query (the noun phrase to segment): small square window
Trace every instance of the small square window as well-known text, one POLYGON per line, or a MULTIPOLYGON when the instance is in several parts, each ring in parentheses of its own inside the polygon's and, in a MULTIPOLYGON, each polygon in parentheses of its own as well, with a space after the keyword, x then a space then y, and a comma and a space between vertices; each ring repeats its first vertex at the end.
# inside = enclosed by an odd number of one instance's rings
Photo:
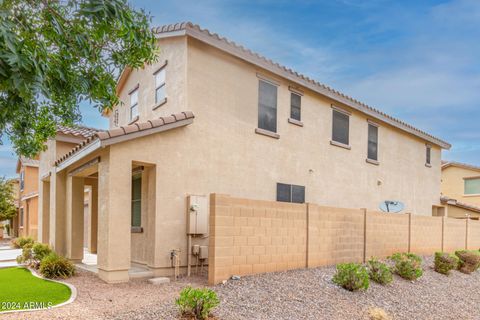
POLYGON ((277 201, 283 202, 300 203, 305 203, 305 187, 303 186, 294 185, 279 183, 277 183, 277 201))

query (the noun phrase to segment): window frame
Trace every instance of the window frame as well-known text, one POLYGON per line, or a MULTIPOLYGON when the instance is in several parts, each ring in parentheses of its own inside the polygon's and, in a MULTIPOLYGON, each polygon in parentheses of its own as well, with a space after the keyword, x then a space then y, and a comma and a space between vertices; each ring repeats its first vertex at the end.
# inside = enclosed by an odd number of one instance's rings
POLYGON ((166 63, 158 69, 153 73, 155 85, 154 96, 155 94, 155 107, 156 107, 166 102, 167 97, 166 90, 166 63), (158 98, 157 91, 162 88, 164 88, 164 94, 163 98, 159 101, 156 99, 158 98), (157 82, 157 77, 162 71, 164 74, 163 78, 163 82, 159 84, 157 82))
POLYGON ((296 92, 290 90, 290 119, 293 120, 300 122, 302 121, 302 95, 296 92), (294 96, 298 97, 299 101, 299 105, 298 106, 294 106, 293 104, 293 100, 294 96), (294 117, 293 110, 294 108, 298 108, 298 119, 294 117))
POLYGON ((430 167, 432 166, 431 161, 431 156, 432 146, 428 144, 426 144, 425 147, 425 165, 426 167, 430 167))
POLYGON ((22 168, 21 172, 20 173, 20 191, 24 191, 25 183, 25 169, 22 168))
POLYGON ((288 184, 284 183, 277 182, 276 187, 276 201, 279 202, 292 203, 303 204, 305 203, 305 199, 306 187, 301 185, 288 184), (294 199, 294 188, 297 188, 302 190, 303 194, 303 202, 293 201, 294 199), (280 196, 279 189, 281 187, 287 187, 288 189, 288 195, 289 201, 280 199, 279 194, 280 196))
POLYGON ((466 197, 471 197, 480 196, 480 190, 476 193, 466 193, 467 181, 473 181, 471 180, 478 181, 476 180, 480 181, 480 176, 476 176, 474 177, 467 177, 463 178, 464 182, 464 186, 463 195, 466 197))
POLYGON ((373 163, 375 164, 379 162, 379 126, 378 124, 371 121, 367 121, 367 162, 373 163), (375 158, 371 158, 369 152, 370 154, 370 142, 371 144, 370 137, 370 129, 375 127, 376 131, 376 136, 375 147, 376 145, 375 154, 375 158))
POLYGON ((136 121, 139 117, 139 85, 136 86, 136 87, 129 92, 130 101, 129 114, 129 118, 130 122, 136 121), (134 95, 135 93, 136 95, 136 103, 134 104, 132 104, 132 98, 134 95), (134 116, 133 117, 132 110, 135 106, 136 108, 136 115, 134 116))
POLYGON ((262 77, 258 77, 258 90, 257 113, 257 129, 275 134, 277 134, 278 128, 278 89, 279 85, 276 83, 262 77), (260 88, 262 83, 263 83, 270 86, 275 89, 275 107, 270 109, 275 109, 275 126, 274 130, 270 130, 272 129, 261 126, 260 115, 261 108, 270 108, 269 106, 265 106, 261 104, 261 92, 260 88))
POLYGON ((142 190, 143 176, 142 178, 143 172, 141 171, 137 172, 132 173, 132 177, 131 198, 131 225, 132 231, 136 229, 142 229, 142 190), (135 190, 134 191, 135 185, 135 180, 140 180, 139 189, 140 187, 139 193, 139 197, 138 199, 134 198, 135 190), (135 215, 137 213, 133 210, 135 209, 134 203, 136 203, 139 202, 140 204, 139 208, 138 217, 139 222, 137 226, 136 222, 135 215))
POLYGON ((351 113, 347 111, 332 105, 332 122, 331 129, 332 127, 330 144, 348 149, 351 149, 350 142, 350 121, 351 113), (335 123, 334 119, 336 114, 341 115, 346 117, 347 121, 347 140, 345 144, 345 142, 336 140, 334 135, 335 129, 335 123))
POLYGON ((23 228, 24 226, 24 207, 20 207, 19 218, 19 227, 23 228))

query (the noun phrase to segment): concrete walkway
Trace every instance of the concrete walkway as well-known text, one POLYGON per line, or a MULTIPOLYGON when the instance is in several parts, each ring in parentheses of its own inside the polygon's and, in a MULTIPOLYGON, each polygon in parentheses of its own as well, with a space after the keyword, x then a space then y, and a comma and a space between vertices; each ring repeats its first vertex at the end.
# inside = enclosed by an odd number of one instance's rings
POLYGON ((11 267, 18 266, 16 259, 17 256, 21 255, 22 251, 21 249, 3 249, 1 250, 0 251, 0 268, 7 267, 11 267))

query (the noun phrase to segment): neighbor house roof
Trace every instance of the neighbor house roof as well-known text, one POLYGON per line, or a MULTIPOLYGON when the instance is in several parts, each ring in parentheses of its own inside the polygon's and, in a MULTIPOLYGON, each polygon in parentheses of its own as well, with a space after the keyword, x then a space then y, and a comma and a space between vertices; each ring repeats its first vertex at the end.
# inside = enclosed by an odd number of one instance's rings
POLYGON ((82 152, 85 152, 84 156, 102 147, 148 135, 168 130, 187 125, 193 122, 194 114, 190 111, 186 111, 180 113, 174 114, 156 119, 149 120, 145 122, 136 123, 109 130, 96 132, 91 136, 78 145, 69 152, 58 159, 55 163, 57 167, 62 166, 62 169, 69 165, 68 161, 74 162, 73 158, 82 152))
POLYGON ((80 126, 66 127, 68 126, 57 126, 57 133, 60 133, 68 135, 72 135, 77 137, 88 138, 92 136, 97 132, 103 130, 88 127, 80 126))
POLYGON ((440 199, 443 204, 447 204, 451 205, 465 209, 478 213, 480 213, 480 207, 473 205, 457 201, 458 200, 445 196, 441 196, 441 198, 440 199))
POLYGON ((480 166, 473 165, 459 162, 449 161, 447 161, 442 163, 442 169, 445 169, 449 167, 458 167, 467 169, 471 170, 480 171, 480 166))
MULTIPOLYGON (((371 117, 382 121, 401 130, 414 135, 433 144, 437 145, 445 149, 449 149, 452 146, 447 142, 412 126, 383 112, 316 81, 291 69, 281 65, 219 35, 190 22, 184 22, 175 24, 165 25, 152 29, 158 38, 162 38, 186 35, 201 41, 266 70, 304 87, 361 112, 371 117)), ((119 77, 117 90, 121 87, 131 71, 131 68, 125 68, 119 77)))

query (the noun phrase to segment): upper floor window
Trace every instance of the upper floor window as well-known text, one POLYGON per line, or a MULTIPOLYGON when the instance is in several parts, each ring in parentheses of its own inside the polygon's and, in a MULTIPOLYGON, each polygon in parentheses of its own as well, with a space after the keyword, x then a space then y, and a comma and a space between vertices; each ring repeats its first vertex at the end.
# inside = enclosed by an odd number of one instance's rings
POLYGON ((332 140, 335 142, 340 143, 344 145, 349 145, 349 116, 346 112, 342 112, 336 109, 333 109, 332 133, 332 140))
POLYGON ((294 185, 279 183, 277 183, 277 201, 285 202, 300 203, 304 203, 305 201, 305 187, 303 186, 294 185))
POLYGON ((258 128, 266 130, 273 132, 277 132, 277 86, 276 86, 265 81, 260 80, 259 83, 258 113, 258 128))
POLYGON ((115 109, 113 119, 114 126, 118 127, 119 123, 119 113, 118 109, 115 109))
POLYGON ((24 207, 20 208, 19 226, 22 227, 24 226, 24 208, 22 208, 24 207))
POLYGON ((25 178, 24 171, 21 171, 20 174, 20 191, 23 191, 24 190, 25 178))
POLYGON ((427 145, 426 148, 426 165, 430 166, 431 164, 431 146, 427 145))
POLYGON ((165 100, 166 96, 165 85, 165 67, 163 67, 163 68, 156 72, 155 75, 155 104, 157 104, 161 103, 165 100))
POLYGON ((295 120, 301 121, 301 96, 298 94, 291 92, 291 113, 290 117, 295 120))
POLYGON ((133 90, 130 94, 130 121, 134 120, 137 116, 138 118, 138 88, 133 90))
POLYGON ((378 128, 376 125, 369 123, 368 126, 368 146, 367 157, 368 159, 378 161, 378 128))
POLYGON ((477 178, 465 178, 464 181, 464 194, 467 195, 480 195, 480 177, 475 177, 477 178))

